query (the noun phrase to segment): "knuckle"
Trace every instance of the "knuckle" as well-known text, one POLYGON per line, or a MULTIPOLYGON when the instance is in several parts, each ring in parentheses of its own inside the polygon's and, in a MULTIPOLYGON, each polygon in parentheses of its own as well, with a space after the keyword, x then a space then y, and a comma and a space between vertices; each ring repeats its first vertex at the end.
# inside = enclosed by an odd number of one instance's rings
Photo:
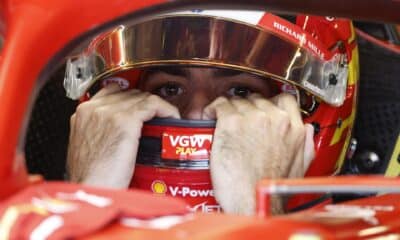
POLYGON ((81 116, 89 114, 94 111, 95 107, 96 109, 96 104, 92 101, 88 101, 81 103, 77 106, 76 110, 76 114, 81 116))
POLYGON ((283 132, 288 132, 291 127, 290 122, 288 121, 281 121, 280 124, 281 128, 283 132))
POLYGON ((232 126, 236 126, 242 123, 242 118, 240 114, 229 114, 224 117, 224 120, 225 124, 221 125, 227 128, 231 128, 232 126))
POLYGON ((276 121, 277 121, 280 126, 281 126, 284 131, 286 131, 291 127, 291 123, 289 114, 287 112, 279 111, 277 115, 276 121))
POLYGON ((300 125, 302 126, 298 126, 294 127, 294 131, 293 129, 295 136, 297 144, 298 143, 303 143, 305 141, 306 133, 306 129, 304 125, 300 125))
POLYGON ((228 102, 228 99, 227 98, 223 96, 220 96, 214 100, 214 102, 216 105, 228 102))
POLYGON ((254 119, 254 121, 259 122, 266 122, 264 121, 269 120, 268 114, 266 112, 259 110, 255 110, 250 114, 247 116, 251 118, 252 119, 254 119))
POLYGON ((135 115, 137 115, 143 112, 149 111, 151 108, 155 106, 155 104, 150 101, 143 101, 136 104, 132 107, 130 111, 135 113, 135 115))
POLYGON ((277 121, 282 122, 286 124, 286 123, 290 123, 290 117, 289 113, 286 112, 281 110, 277 110, 279 111, 276 111, 277 121))
POLYGON ((297 104, 296 98, 291 94, 287 93, 283 93, 280 95, 280 99, 279 97, 280 101, 281 101, 288 104, 297 104))
POLYGON ((147 102, 149 102, 154 103, 159 102, 163 100, 160 96, 152 94, 146 93, 145 92, 146 96, 145 94, 147 102))
POLYGON ((84 103, 79 104, 76 109, 75 114, 78 115, 82 115, 86 113, 90 108, 90 104, 88 102, 84 102, 84 103))
POLYGON ((106 117, 107 109, 106 107, 97 107, 97 108, 93 110, 93 114, 96 118, 105 117, 106 117))
POLYGON ((269 100, 266 99, 261 97, 257 97, 259 98, 255 98, 254 101, 257 105, 258 104, 263 105, 268 104, 269 100))

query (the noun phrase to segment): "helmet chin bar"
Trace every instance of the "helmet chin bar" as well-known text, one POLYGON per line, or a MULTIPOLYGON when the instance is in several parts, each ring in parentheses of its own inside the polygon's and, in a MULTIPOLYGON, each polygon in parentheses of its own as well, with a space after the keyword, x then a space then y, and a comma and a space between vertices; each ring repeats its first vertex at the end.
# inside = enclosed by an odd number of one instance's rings
POLYGON ((175 119, 168 119, 156 118, 145 123, 140 142, 138 151, 137 164, 148 165, 166 168, 189 169, 209 169, 209 156, 211 149, 212 135, 215 129, 216 121, 212 120, 197 120, 175 119), (164 136, 164 133, 170 131, 173 133, 179 133, 177 137, 171 136, 164 136), (198 152, 202 151, 206 153, 201 155, 192 154, 193 151, 198 152), (184 137, 182 140, 178 137, 182 134, 184 136, 190 135, 194 137, 184 137), (166 146, 167 142, 165 141, 171 141, 173 146, 166 146), (189 145, 187 146, 181 146, 178 150, 177 145, 189 145), (200 143, 203 146, 193 146, 200 143), (159 128, 163 128, 162 132, 159 132, 159 128))
POLYGON ((294 85, 309 92, 328 104, 339 107, 344 101, 347 84, 348 73, 345 55, 340 53, 333 54, 319 46, 312 37, 306 38, 305 32, 298 41, 288 39, 293 35, 285 36, 286 32, 282 31, 284 22, 277 24, 278 18, 272 16, 266 27, 213 16, 195 15, 165 15, 133 26, 122 26, 98 36, 82 54, 68 60, 64 84, 68 98, 77 99, 83 95, 93 83, 100 79, 129 69, 160 65, 177 65, 204 66, 228 68, 256 74, 294 85), (232 46, 232 36, 236 41, 232 46))
POLYGON ((208 212, 221 211, 220 207, 214 198, 209 169, 209 161, 210 157, 212 140, 216 121, 164 119, 157 118, 145 123, 142 131, 135 169, 135 173, 131 182, 131 187, 146 190, 150 190, 157 195, 168 195, 183 198, 189 205, 192 211, 208 212))

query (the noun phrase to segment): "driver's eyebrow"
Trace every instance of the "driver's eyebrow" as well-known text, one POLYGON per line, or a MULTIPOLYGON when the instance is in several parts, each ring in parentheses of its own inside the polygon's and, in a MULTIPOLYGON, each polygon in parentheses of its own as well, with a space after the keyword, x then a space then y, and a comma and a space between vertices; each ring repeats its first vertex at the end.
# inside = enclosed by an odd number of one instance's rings
POLYGON ((159 67, 153 67, 145 70, 145 74, 148 76, 158 73, 162 73, 162 72, 167 74, 172 75, 184 77, 188 76, 188 71, 181 67, 167 66, 161 66, 159 67))
POLYGON ((230 69, 218 68, 213 71, 213 76, 216 77, 229 77, 239 75, 243 73, 244 73, 244 72, 237 70, 230 69))
MULTIPOLYGON (((149 76, 153 74, 162 72, 171 75, 185 77, 189 77, 190 75, 190 68, 171 66, 161 66, 159 67, 153 67, 146 70, 146 75, 149 76)), ((242 71, 230 69, 218 68, 216 68, 212 70, 212 76, 215 77, 229 77, 239 75, 243 73, 242 71)), ((201 69, 201 66, 197 68, 201 69)))

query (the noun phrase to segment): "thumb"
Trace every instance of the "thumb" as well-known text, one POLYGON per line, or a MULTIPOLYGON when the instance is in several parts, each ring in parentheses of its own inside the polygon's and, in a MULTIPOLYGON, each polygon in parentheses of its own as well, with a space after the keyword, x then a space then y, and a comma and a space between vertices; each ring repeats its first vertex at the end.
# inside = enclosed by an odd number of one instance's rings
POLYGON ((305 142, 304 151, 304 174, 305 174, 312 162, 315 156, 315 152, 314 135, 314 129, 312 125, 310 124, 305 124, 306 132, 305 142))

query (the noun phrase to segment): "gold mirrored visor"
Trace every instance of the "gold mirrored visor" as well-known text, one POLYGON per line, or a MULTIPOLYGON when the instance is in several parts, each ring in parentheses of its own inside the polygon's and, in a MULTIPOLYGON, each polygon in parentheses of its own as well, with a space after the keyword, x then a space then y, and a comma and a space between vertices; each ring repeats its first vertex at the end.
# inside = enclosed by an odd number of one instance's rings
POLYGON ((336 105, 341 105, 344 100, 347 83, 347 68, 343 62, 343 56, 335 55, 329 60, 322 59, 307 49, 280 36, 272 31, 264 29, 262 27, 239 22, 229 19, 198 15, 172 15, 157 18, 131 26, 120 26, 112 31, 100 35, 93 40, 85 52, 77 56, 68 58, 64 83, 68 98, 77 99, 83 95, 94 82, 100 79, 128 69, 160 65, 207 66, 235 69, 271 78, 296 85, 310 92, 329 104, 336 105))

